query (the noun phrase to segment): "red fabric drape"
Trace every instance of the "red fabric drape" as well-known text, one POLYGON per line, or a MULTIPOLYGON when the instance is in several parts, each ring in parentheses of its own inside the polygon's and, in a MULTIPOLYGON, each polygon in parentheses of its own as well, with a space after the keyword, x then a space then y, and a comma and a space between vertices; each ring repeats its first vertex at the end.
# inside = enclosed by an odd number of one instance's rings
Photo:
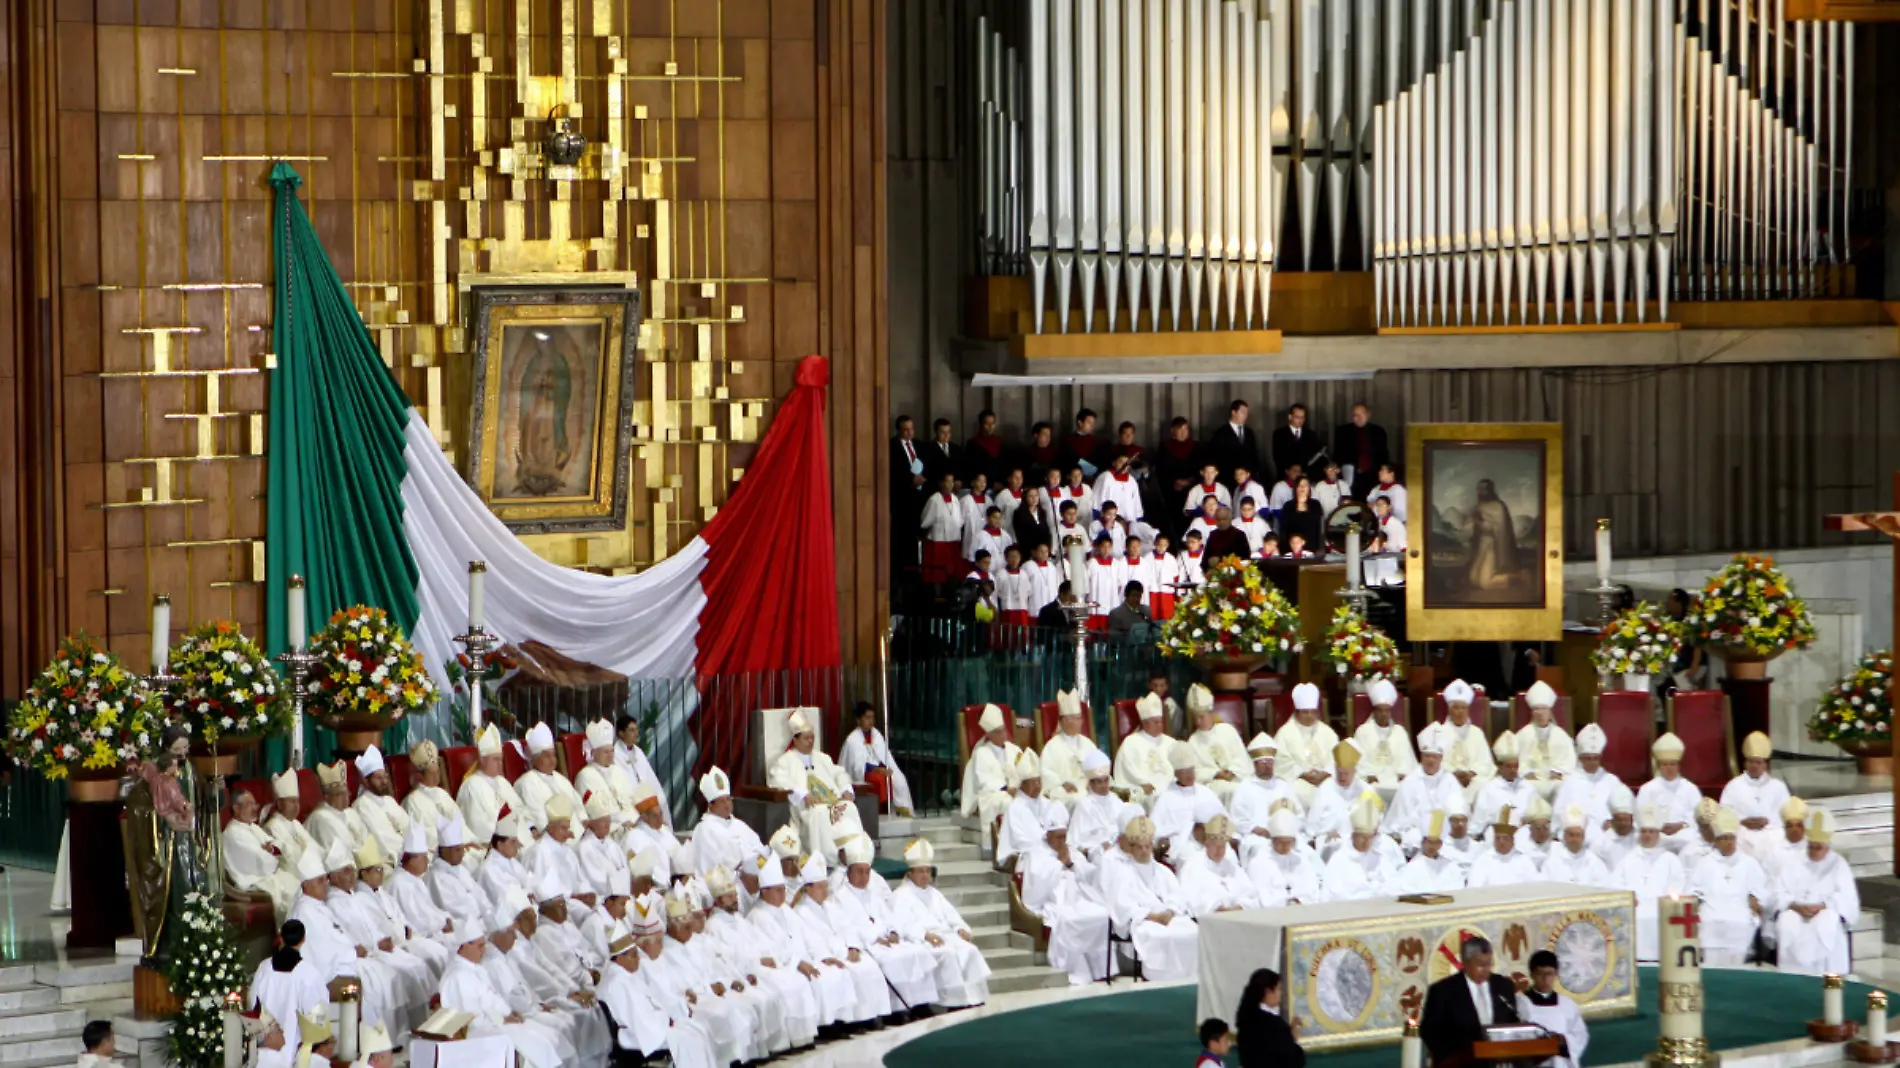
POLYGON ((772 687, 766 678, 744 686, 713 682, 716 676, 796 671, 817 675, 840 666, 833 511, 824 413, 829 375, 826 358, 812 354, 798 364, 794 388, 779 407, 763 442, 734 492, 700 536, 710 545, 701 585, 707 599, 699 620, 697 664, 701 693, 699 728, 702 767, 715 763, 744 779, 746 717, 772 687))

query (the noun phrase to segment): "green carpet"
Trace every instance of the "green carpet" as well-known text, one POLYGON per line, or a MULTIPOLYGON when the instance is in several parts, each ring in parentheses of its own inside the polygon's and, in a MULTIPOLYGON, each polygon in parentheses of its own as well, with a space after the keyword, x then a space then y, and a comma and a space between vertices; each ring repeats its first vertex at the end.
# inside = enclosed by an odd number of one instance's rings
MULTIPOLYGON (((946 1028, 898 1047, 885 1056, 887 1068, 939 1068, 944 1064, 979 1063, 985 1068, 1085 1063, 1097 1068, 1191 1065, 1197 1052, 1194 986, 1136 988, 1131 991, 1015 1011, 946 1028)), ((1705 971, 1705 1030, 1715 1050, 1748 1047, 1802 1036, 1808 1020, 1821 1015, 1820 979, 1768 971, 1720 969, 1705 971)), ((1658 1026, 1653 997, 1656 969, 1639 968, 1638 1015, 1590 1022, 1591 1040, 1585 1060, 1591 1064, 1612 1064, 1639 1060, 1655 1049, 1658 1026)), ((1313 1055, 1307 1063, 1315 1068, 1389 1068, 1397 1062, 1395 1049, 1387 1046, 1313 1055)), ((1850 1018, 1859 1015, 1871 986, 1849 982, 1845 1000, 1850 1018)))

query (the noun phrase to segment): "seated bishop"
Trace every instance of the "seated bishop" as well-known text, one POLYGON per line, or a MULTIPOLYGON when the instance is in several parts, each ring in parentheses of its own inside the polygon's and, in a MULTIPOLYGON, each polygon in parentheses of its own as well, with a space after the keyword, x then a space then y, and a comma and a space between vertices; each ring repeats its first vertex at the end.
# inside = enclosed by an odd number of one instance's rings
POLYGON ((1437 725, 1445 766, 1466 792, 1468 801, 1474 798, 1484 782, 1495 776, 1496 768, 1484 727, 1474 717, 1474 706, 1478 700, 1477 691, 1460 678, 1445 687, 1443 694, 1447 709, 1446 718, 1437 725))
POLYGON ((1489 830, 1489 844, 1471 864, 1467 878, 1467 887, 1474 889, 1492 886, 1504 886, 1537 881, 1540 877, 1538 866, 1531 856, 1515 849, 1519 825, 1519 814, 1507 809, 1500 813, 1489 830))
POLYGON ((301 809, 301 793, 298 773, 294 768, 270 778, 273 796, 270 815, 264 820, 263 828, 293 871, 304 852, 314 850, 320 859, 323 855, 323 847, 317 843, 299 817, 301 809))
POLYGON ((1400 870, 1395 855, 1379 847, 1379 827, 1385 811, 1376 793, 1367 793, 1358 798, 1351 813, 1351 836, 1326 863, 1322 877, 1327 901, 1343 901, 1385 896, 1400 870))
POLYGON ((1741 820, 1740 847, 1763 864, 1765 869, 1772 866, 1770 860, 1783 838, 1778 826, 1780 809, 1791 795, 1785 783, 1769 771, 1773 745, 1765 733, 1756 730, 1745 737, 1742 744, 1743 773, 1728 781, 1720 796, 1720 804, 1735 810, 1741 820))
POLYGON ((1383 788, 1382 793, 1388 796, 1398 783, 1417 768, 1418 763, 1410 733, 1394 716, 1399 698, 1398 692, 1391 680, 1379 679, 1370 686, 1368 692, 1372 715, 1355 730, 1353 739, 1362 756, 1358 776, 1370 785, 1383 788))
MULTIPOLYGON (((1605 858, 1588 844, 1590 827, 1588 815, 1581 805, 1572 804, 1561 814, 1563 823, 1559 844, 1548 851, 1540 869, 1543 880, 1568 883, 1589 888, 1611 888, 1615 885, 1605 858)), ((1617 855, 1618 863, 1626 850, 1617 855)))
POLYGON ((1274 738, 1277 748, 1275 775, 1291 784, 1303 807, 1310 808, 1317 788, 1333 772, 1333 753, 1339 742, 1337 734, 1319 716, 1321 697, 1318 687, 1311 683, 1302 683, 1294 687, 1291 697, 1295 712, 1294 717, 1282 726, 1274 738))
POLYGON ((1158 859, 1178 870, 1191 853, 1198 852, 1198 833, 1210 819, 1225 812, 1213 791, 1198 783, 1195 754, 1187 744, 1176 741, 1169 753, 1175 781, 1159 794, 1151 813, 1155 835, 1154 850, 1158 859))
POLYGON ((1121 857, 1105 866, 1101 876, 1103 894, 1117 935, 1131 939, 1147 980, 1161 982, 1194 977, 1198 964, 1198 925, 1191 915, 1188 902, 1174 873, 1155 860, 1156 828, 1147 816, 1136 816, 1124 829, 1120 839, 1121 857))
POLYGON ((311 836, 323 850, 326 857, 340 844, 346 853, 352 853, 368 833, 360 815, 350 807, 348 792, 348 766, 342 759, 327 765, 319 764, 316 769, 322 796, 317 808, 305 817, 304 823, 311 836))
POLYGON ((1576 736, 1577 770, 1565 776, 1550 803, 1554 810, 1562 810, 1573 804, 1583 805, 1593 827, 1605 827, 1611 819, 1609 806, 1610 798, 1622 783, 1619 777, 1602 766, 1602 756, 1609 740, 1600 726, 1592 722, 1581 729, 1576 736))
POLYGON ((615 739, 611 723, 605 720, 595 720, 588 723, 585 732, 585 741, 590 755, 588 764, 575 774, 574 788, 582 799, 581 808, 585 810, 587 797, 591 794, 603 798, 612 811, 612 836, 619 840, 635 820, 634 777, 616 761, 615 739))
POLYGON ((1150 812, 1164 789, 1175 779, 1170 755, 1175 740, 1166 733, 1166 710, 1159 696, 1151 692, 1138 700, 1136 705, 1140 729, 1123 738, 1114 757, 1114 785, 1126 793, 1128 800, 1150 812))
POLYGON ((1393 884, 1393 889, 1399 894, 1421 894, 1446 893, 1466 888, 1466 866, 1442 851, 1450 816, 1443 810, 1435 810, 1429 816, 1422 832, 1419 852, 1402 868, 1393 884))
POLYGON ((1053 807, 1062 811, 1066 828, 1068 810, 1045 796, 1045 783, 1039 761, 1033 749, 1020 749, 1010 769, 1017 794, 1004 814, 995 852, 995 863, 1000 867, 1016 859, 1019 867, 1021 857, 1043 840, 1045 827, 1052 817, 1048 811, 1053 807))
POLYGON ((553 730, 544 722, 535 724, 525 737, 529 755, 529 769, 514 781, 515 789, 524 806, 522 814, 533 828, 545 830, 550 821, 547 805, 552 797, 561 796, 567 801, 571 811, 577 811, 585 806, 573 782, 558 770, 559 755, 553 730))
POLYGON ((1119 835, 1125 810, 1140 810, 1121 798, 1113 791, 1110 760, 1098 748, 1083 758, 1087 792, 1075 803, 1068 826, 1067 843, 1092 861, 1099 860, 1104 849, 1111 847, 1119 835))
POLYGON ((1253 764, 1253 776, 1239 785, 1229 805, 1240 840, 1240 860, 1248 864, 1268 838, 1269 816, 1284 802, 1297 820, 1304 817, 1306 806, 1300 802, 1292 784, 1276 775, 1277 747, 1273 737, 1262 731, 1247 744, 1253 764))
POLYGON ((1636 807, 1653 803, 1663 810, 1665 846, 1679 853, 1697 836, 1694 821, 1695 809, 1702 796, 1699 788, 1680 774, 1685 744, 1673 732, 1662 735, 1651 745, 1657 775, 1642 785, 1635 798, 1636 807))
POLYGON ((436 745, 426 739, 410 745, 411 785, 401 803, 413 826, 421 828, 431 855, 437 848, 437 827, 446 819, 459 816, 460 811, 454 799, 443 786, 446 769, 436 745))
POLYGON ((397 857, 411 823, 410 815, 395 798, 393 781, 379 747, 372 745, 357 757, 354 762, 362 781, 362 787, 352 805, 366 831, 376 839, 383 855, 390 858, 397 857))
POLYGON ((1190 687, 1187 699, 1187 710, 1194 722, 1194 732, 1187 742, 1196 759, 1197 782, 1213 792, 1223 805, 1227 805, 1237 787, 1252 775, 1252 760, 1236 728, 1217 717, 1212 692, 1197 682, 1190 687))
POLYGON ((1046 811, 1042 840, 1027 852, 1021 865, 1023 902, 1049 928, 1048 955, 1050 965, 1068 973, 1071 985, 1080 986, 1108 978, 1108 912, 1100 892, 1096 864, 1071 845, 1068 839, 1068 811, 1058 805, 1046 811))
POLYGON ((979 1005, 987 1000, 990 969, 966 921, 934 884, 934 848, 928 840, 918 838, 905 848, 906 876, 892 894, 892 924, 904 941, 926 946, 938 962, 936 977, 940 1002, 946 1009, 979 1005))
POLYGON ((1714 837, 1710 851, 1699 858, 1689 873, 1689 890, 1701 899, 1703 957, 1709 966, 1742 966, 1753 947, 1764 916, 1773 903, 1772 889, 1758 861, 1738 849, 1739 818, 1731 809, 1719 808, 1711 825, 1714 837))
POLYGON ((276 922, 280 923, 287 916, 299 890, 299 881, 291 861, 258 822, 260 808, 255 798, 247 791, 237 790, 231 794, 232 817, 221 833, 225 876, 232 886, 242 891, 266 893, 272 900, 276 922))
POLYGON ((686 874, 686 847, 680 843, 676 834, 665 822, 660 799, 651 784, 642 781, 635 784, 633 789, 635 820, 628 828, 621 842, 629 854, 652 853, 654 860, 656 882, 663 886, 670 885, 674 874, 686 874))
POLYGON ((1449 810, 1451 795, 1462 793, 1458 780, 1445 768, 1440 724, 1431 724, 1421 732, 1418 739, 1420 766, 1401 783, 1385 813, 1382 827, 1383 833, 1397 837, 1408 850, 1417 850, 1427 819, 1434 810, 1449 810))
POLYGON ((1056 698, 1059 712, 1057 733, 1046 742, 1040 756, 1045 795, 1073 810, 1088 792, 1088 776, 1084 766, 1091 753, 1099 753, 1100 749, 1085 731, 1085 713, 1080 701, 1072 691, 1058 691, 1056 698))
MULTIPOLYGON (((497 727, 490 722, 476 735, 477 763, 461 784, 456 800, 468 832, 470 850, 484 855, 504 810, 515 813, 525 812, 525 805, 504 773, 503 741, 497 727)), ((516 833, 523 847, 532 845, 533 835, 526 821, 516 821, 516 833)))
POLYGON ((1347 739, 1338 743, 1333 753, 1334 770, 1332 775, 1315 790, 1312 808, 1307 812, 1305 826, 1306 835, 1323 857, 1328 857, 1351 836, 1351 812, 1361 796, 1376 792, 1359 774, 1364 759, 1355 740, 1347 739))
POLYGON ((1317 904, 1327 899, 1324 888, 1324 864, 1314 850, 1299 848, 1300 821, 1293 808, 1294 802, 1290 798, 1271 813, 1262 832, 1267 845, 1254 851, 1245 869, 1258 894, 1262 907, 1272 908, 1296 904, 1317 904))
POLYGON ((1186 858, 1179 866, 1179 880, 1190 912, 1197 920, 1214 913, 1261 907, 1258 891, 1239 862, 1234 845, 1235 833, 1231 818, 1224 813, 1217 813, 1205 822, 1202 829, 1202 848, 1186 858))
POLYGON ((1559 698, 1554 689, 1540 680, 1524 693, 1532 721, 1515 732, 1522 776, 1532 782, 1543 797, 1549 799, 1567 776, 1575 772, 1577 765, 1576 747, 1569 733, 1560 725, 1554 722, 1553 713, 1559 698))
POLYGON ((1657 806, 1648 805, 1637 814, 1639 845, 1626 853, 1611 873, 1615 888, 1632 891, 1636 896, 1637 961, 1648 962, 1658 960, 1659 942, 1657 901, 1664 896, 1678 896, 1686 891, 1686 875, 1679 856, 1663 847, 1661 833, 1663 814, 1657 806))
POLYGON ((1804 974, 1847 973, 1851 968, 1848 933, 1859 920, 1861 908, 1856 879, 1847 861, 1832 849, 1836 821, 1831 812, 1815 806, 1808 811, 1805 856, 1781 865, 1774 882, 1775 907, 1779 910, 1775 926, 1779 970, 1804 974))
POLYGON ((982 711, 977 725, 984 736, 972 747, 963 771, 960 810, 964 817, 977 816, 986 838, 990 829, 1014 799, 1009 771, 1018 747, 1007 739, 1007 725, 1002 710, 994 704, 986 704, 982 711))
POLYGON ((1493 823, 1498 812, 1507 806, 1518 812, 1527 812, 1534 797, 1540 796, 1537 788, 1521 772, 1521 736, 1507 731, 1500 734, 1492 748, 1498 774, 1480 788, 1471 808, 1478 828, 1487 828, 1493 823))
MULTIPOLYGON (((742 904, 758 891, 757 873, 769 852, 758 835, 748 824, 734 818, 730 780, 723 770, 715 766, 699 779, 699 791, 708 808, 692 833, 691 846, 696 872, 704 877, 718 867, 734 875, 742 894, 742 904)), ((591 799, 588 815, 593 814, 591 799)))
POLYGON ((864 833, 851 779, 827 754, 816 749, 814 728, 801 710, 788 716, 787 725, 792 734, 791 746, 774 760, 768 772, 768 787, 787 791, 792 808, 800 824, 806 851, 824 857, 828 865, 837 863, 840 857, 838 839, 864 833))

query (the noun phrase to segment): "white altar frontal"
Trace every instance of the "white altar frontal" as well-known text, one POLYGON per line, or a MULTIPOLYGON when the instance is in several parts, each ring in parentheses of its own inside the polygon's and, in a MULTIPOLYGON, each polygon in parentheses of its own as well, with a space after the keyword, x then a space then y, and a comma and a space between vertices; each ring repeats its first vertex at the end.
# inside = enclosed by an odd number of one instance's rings
POLYGON ((1232 1018, 1247 980, 1255 968, 1273 968, 1283 975, 1283 1013, 1302 1022, 1301 1043, 1310 1050, 1397 1042, 1406 1019, 1420 1017, 1428 985, 1455 972, 1461 941, 1478 934, 1492 942, 1498 974, 1527 977, 1531 953, 1548 948, 1560 957, 1559 986, 1591 1018, 1636 1012, 1634 894, 1620 891, 1593 891, 1562 883, 1531 883, 1455 892, 1438 904, 1409 903, 1391 897, 1220 913, 1200 919, 1198 1018, 1232 1018))

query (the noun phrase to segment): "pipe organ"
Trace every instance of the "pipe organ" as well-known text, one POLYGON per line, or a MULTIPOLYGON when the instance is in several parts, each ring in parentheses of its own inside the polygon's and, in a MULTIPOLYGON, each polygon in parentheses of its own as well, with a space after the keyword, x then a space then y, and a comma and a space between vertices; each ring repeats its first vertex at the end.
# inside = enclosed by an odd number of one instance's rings
POLYGON ((1248 330, 1266 325, 1274 269, 1371 270, 1379 326, 1464 326, 1645 320, 1651 300, 1666 318, 1669 301, 1824 296, 1845 259, 1852 92, 1853 24, 1789 22, 1783 0, 1021 0, 1019 16, 977 20, 979 260, 990 273, 1028 275, 1037 330, 1248 330))

